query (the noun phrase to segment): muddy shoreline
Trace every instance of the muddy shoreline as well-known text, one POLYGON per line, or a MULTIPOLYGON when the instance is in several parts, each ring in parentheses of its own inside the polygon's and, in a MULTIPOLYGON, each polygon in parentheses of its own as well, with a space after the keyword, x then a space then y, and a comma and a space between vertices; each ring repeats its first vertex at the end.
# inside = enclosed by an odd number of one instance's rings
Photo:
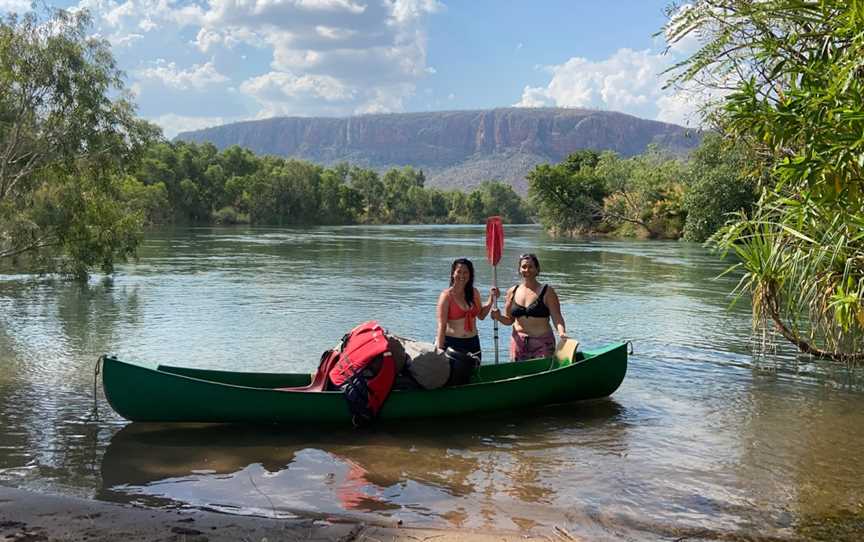
POLYGON ((520 533, 422 529, 405 526, 388 527, 341 521, 336 517, 332 522, 316 519, 275 519, 260 517, 238 516, 199 510, 164 510, 117 504, 65 496, 43 494, 14 488, 0 487, 0 542, 88 540, 118 540, 142 542, 190 542, 303 540, 352 541, 430 540, 436 542, 549 540, 545 538, 532 538, 520 533))

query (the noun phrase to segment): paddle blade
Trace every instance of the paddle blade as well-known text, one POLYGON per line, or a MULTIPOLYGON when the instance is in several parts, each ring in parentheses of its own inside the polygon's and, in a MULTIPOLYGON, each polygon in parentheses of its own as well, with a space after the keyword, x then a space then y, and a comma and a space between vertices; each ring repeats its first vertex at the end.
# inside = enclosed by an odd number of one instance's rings
POLYGON ((504 234, 502 221, 500 216, 495 216, 487 218, 486 229, 486 250, 487 258, 492 266, 496 266, 500 260, 502 255, 504 242, 504 234))

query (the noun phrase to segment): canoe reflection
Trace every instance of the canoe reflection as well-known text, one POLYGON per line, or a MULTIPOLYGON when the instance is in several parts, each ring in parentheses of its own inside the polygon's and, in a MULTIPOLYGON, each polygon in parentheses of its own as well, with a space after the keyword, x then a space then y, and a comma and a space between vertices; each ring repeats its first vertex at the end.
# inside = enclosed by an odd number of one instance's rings
POLYGON ((406 427, 380 427, 372 431, 302 431, 274 426, 197 425, 189 424, 129 424, 113 436, 102 460, 102 488, 97 497, 103 500, 140 503, 150 506, 188 506, 248 514, 256 513, 274 516, 351 514, 391 516, 398 511, 401 519, 430 522, 437 518, 459 527, 471 513, 495 513, 478 501, 493 501, 500 493, 524 503, 552 503, 556 489, 548 479, 549 467, 571 453, 572 442, 562 439, 562 432, 578 432, 582 428, 605 429, 604 445, 622 446, 622 423, 608 423, 623 417, 621 407, 612 400, 589 404, 563 413, 546 409, 513 419, 490 418, 465 421, 429 421, 406 427))

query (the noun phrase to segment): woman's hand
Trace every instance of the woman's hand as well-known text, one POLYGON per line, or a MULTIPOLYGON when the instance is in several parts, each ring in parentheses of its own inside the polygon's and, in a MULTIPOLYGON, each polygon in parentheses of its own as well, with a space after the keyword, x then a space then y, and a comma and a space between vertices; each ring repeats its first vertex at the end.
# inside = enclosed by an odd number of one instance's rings
POLYGON ((490 303, 495 301, 500 296, 500 292, 498 288, 496 287, 492 287, 489 293, 489 297, 490 303))
POLYGON ((491 314, 490 312, 492 320, 500 321, 500 311, 497 307, 492 309, 491 314))

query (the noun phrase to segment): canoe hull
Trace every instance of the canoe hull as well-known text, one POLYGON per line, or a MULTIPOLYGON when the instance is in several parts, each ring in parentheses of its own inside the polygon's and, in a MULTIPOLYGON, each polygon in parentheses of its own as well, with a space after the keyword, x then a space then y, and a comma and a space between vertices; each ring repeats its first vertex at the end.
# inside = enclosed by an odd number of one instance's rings
MULTIPOLYGON (((128 363, 109 357, 103 360, 103 386, 108 402, 119 415, 131 421, 245 423, 350 423, 350 414, 341 392, 308 392, 279 390, 275 388, 301 386, 310 380, 309 374, 241 373, 162 366, 155 369, 128 363)), ((481 367, 477 380, 468 385, 429 390, 396 390, 391 393, 379 414, 383 420, 453 416, 520 409, 544 405, 599 398, 611 395, 623 381, 627 366, 627 344, 615 344, 596 351, 584 352, 584 359, 574 363, 545 359, 481 367)))

